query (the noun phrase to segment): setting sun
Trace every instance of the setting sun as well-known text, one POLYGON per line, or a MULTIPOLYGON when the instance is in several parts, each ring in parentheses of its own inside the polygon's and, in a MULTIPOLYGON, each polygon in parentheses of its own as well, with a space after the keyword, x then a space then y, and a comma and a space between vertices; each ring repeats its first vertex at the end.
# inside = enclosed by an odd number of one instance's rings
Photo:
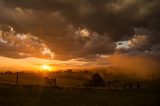
POLYGON ((52 71, 52 67, 45 64, 40 67, 44 70, 51 71, 52 71))

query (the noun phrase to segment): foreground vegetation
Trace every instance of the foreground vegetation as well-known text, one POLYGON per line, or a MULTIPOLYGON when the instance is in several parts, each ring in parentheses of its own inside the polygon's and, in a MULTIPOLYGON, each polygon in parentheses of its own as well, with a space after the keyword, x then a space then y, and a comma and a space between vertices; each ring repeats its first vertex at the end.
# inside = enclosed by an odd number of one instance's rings
POLYGON ((0 73, 0 106, 160 106, 159 97, 160 99, 160 79, 158 74, 150 76, 146 78, 140 78, 123 74, 116 74, 104 71, 98 71, 98 73, 93 72, 89 71, 84 71, 74 72, 71 70, 61 72, 57 72, 45 74, 41 73, 33 73, 17 72, 19 73, 8 72, 0 73))
POLYGON ((0 89, 0 106, 51 106, 160 106, 159 100, 160 96, 160 89, 125 89, 127 90, 120 89, 110 90, 98 88, 64 88, 41 86, 17 86, 9 85, 3 86, 1 84, 0 89))

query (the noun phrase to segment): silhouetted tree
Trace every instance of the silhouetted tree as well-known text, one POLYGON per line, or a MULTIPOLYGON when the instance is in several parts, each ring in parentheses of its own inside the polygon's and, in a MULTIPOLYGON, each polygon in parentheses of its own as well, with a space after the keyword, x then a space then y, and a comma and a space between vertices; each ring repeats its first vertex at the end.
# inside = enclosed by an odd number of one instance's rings
POLYGON ((96 73, 92 75, 92 79, 90 81, 89 79, 88 86, 95 87, 104 87, 105 85, 105 83, 102 77, 97 73, 96 73))

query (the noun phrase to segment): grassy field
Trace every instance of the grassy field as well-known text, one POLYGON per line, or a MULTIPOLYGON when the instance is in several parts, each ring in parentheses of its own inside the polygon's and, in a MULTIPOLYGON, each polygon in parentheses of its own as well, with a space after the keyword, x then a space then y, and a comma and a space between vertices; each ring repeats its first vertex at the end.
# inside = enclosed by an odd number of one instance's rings
POLYGON ((41 87, 21 86, 0 86, 0 106, 160 106, 160 101, 159 103, 160 97, 160 90, 158 89, 143 89, 113 90, 100 89, 86 88, 61 88, 41 87))

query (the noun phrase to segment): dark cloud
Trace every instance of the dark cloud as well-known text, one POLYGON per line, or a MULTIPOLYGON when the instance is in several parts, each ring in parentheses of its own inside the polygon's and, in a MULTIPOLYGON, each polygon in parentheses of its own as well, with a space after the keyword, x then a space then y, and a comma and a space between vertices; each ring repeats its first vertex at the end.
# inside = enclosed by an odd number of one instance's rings
POLYGON ((160 55, 160 41, 159 43, 160 35, 159 37, 160 33, 160 32, 156 31, 148 30, 149 29, 137 28, 139 29, 135 29, 135 34, 129 41, 129 47, 128 51, 131 53, 142 54, 142 53, 150 55, 160 55))
POLYGON ((103 0, 41 0, 1 0, 0 5, 0 24, 4 24, 12 26, 19 32, 27 33, 31 33, 43 39, 55 53, 55 58, 64 59, 86 57, 90 57, 101 54, 106 54, 114 52, 115 46, 116 41, 132 39, 136 33, 135 28, 141 29, 142 28, 149 30, 152 34, 143 34, 147 38, 147 42, 137 43, 134 49, 139 50, 144 49, 143 51, 150 49, 159 50, 154 46, 159 44, 159 40, 160 20, 160 1, 158 0, 103 0), (90 33, 86 36, 84 36, 83 30, 85 29, 90 33), (83 33, 77 33, 78 31, 83 33))

